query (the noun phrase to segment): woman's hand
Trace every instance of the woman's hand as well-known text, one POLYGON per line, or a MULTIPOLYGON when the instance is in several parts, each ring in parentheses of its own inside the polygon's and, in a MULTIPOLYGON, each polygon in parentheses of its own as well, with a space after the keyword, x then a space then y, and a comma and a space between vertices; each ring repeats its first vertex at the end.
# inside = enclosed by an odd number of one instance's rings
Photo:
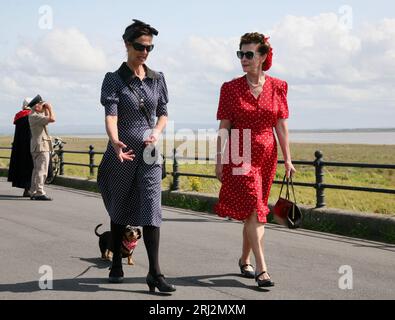
POLYGON ((216 163, 215 172, 217 179, 222 182, 223 165, 222 162, 222 155, 221 153, 217 153, 216 159, 216 163))
POLYGON ((222 164, 216 164, 215 173, 218 180, 222 182, 222 178, 223 166, 222 164))
POLYGON ((217 179, 221 182, 222 182, 223 172, 223 158, 224 154, 229 152, 228 149, 227 144, 229 143, 228 138, 232 124, 230 120, 228 120, 224 119, 220 121, 217 140, 217 146, 216 151, 217 149, 216 158, 216 165, 215 172, 217 179))
POLYGON ((293 165, 291 161, 286 161, 284 165, 285 165, 285 171, 287 180, 288 179, 296 173, 296 170, 293 165))
POLYGON ((132 161, 135 157, 134 151, 132 150, 126 151, 128 152, 123 152, 122 148, 123 149, 127 147, 123 142, 119 141, 112 141, 112 145, 116 154, 118 159, 122 162, 125 160, 126 161, 132 161))
POLYGON ((157 141, 158 143, 160 132, 157 130, 153 129, 152 132, 144 141, 145 146, 148 146, 150 144, 156 145, 157 141))

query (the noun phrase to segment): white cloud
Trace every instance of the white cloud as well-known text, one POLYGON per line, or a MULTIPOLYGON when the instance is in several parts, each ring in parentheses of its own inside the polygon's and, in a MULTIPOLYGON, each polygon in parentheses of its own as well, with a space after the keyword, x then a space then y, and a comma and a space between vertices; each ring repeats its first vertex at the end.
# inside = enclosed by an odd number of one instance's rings
POLYGON ((235 55, 234 51, 237 44, 237 39, 204 38, 195 36, 191 36, 187 42, 188 55, 191 62, 197 65, 204 65, 209 70, 228 72, 234 70, 234 60, 235 55))
POLYGON ((102 50, 91 45, 87 38, 78 29, 71 29, 67 30, 55 30, 49 34, 42 42, 42 44, 35 45, 37 54, 42 54, 50 60, 55 65, 59 66, 80 72, 99 71, 103 71, 107 67, 105 54, 102 50))
POLYGON ((91 117, 92 111, 98 112, 103 110, 98 108, 99 103, 101 82, 108 67, 108 61, 105 51, 91 44, 87 37, 77 29, 69 29, 65 30, 55 29, 39 39, 33 40, 25 40, 17 46, 13 55, 0 62, 0 99, 5 107, 5 118, 12 118, 25 96, 33 96, 39 93, 54 104, 55 109, 60 116, 58 123, 64 125, 75 123, 76 118, 89 122, 97 121, 91 117))
MULTIPOLYGON (((338 126, 339 113, 345 119, 359 118, 356 113, 367 115, 366 122, 350 123, 350 127, 367 126, 394 126, 391 115, 395 116, 395 100, 392 93, 395 81, 395 19, 386 19, 366 25, 359 29, 347 29, 340 23, 337 14, 328 13, 310 17, 286 16, 267 32, 262 29, 270 38, 274 51, 273 66, 269 74, 286 80, 290 83, 289 100, 294 118, 290 119, 290 128, 310 128, 320 126, 316 119, 321 119, 325 111, 326 127, 338 126), (390 116, 378 119, 377 114, 387 114, 390 116)), ((24 96, 33 96, 37 91, 53 97, 60 109, 65 124, 75 122, 76 115, 95 123, 102 123, 102 111, 99 106, 100 86, 105 72, 116 69, 125 56, 122 43, 109 40, 110 45, 103 49, 98 48, 81 32, 75 29, 53 31, 35 43, 23 43, 17 49, 14 56, 0 65, 0 100, 12 102, 18 107, 24 96), (70 110, 77 111, 72 116, 70 110)), ((202 122, 215 123, 215 115, 218 102, 219 89, 222 83, 243 74, 235 52, 238 48, 239 34, 229 38, 207 37, 192 35, 177 44, 160 42, 148 61, 148 65, 165 73, 170 95, 169 110, 172 120, 186 122, 202 122)))
MULTIPOLYGON (((372 103, 378 102, 376 108, 389 109, 395 105, 392 90, 395 79, 394 59, 395 49, 395 20, 385 19, 375 24, 367 25, 361 30, 347 29, 336 14, 328 13, 310 17, 286 16, 268 32, 274 51, 273 67, 268 74, 287 80, 290 85, 289 96, 290 104, 296 113, 308 112, 306 119, 313 116, 312 112, 325 109, 342 110, 349 114, 355 111, 355 107, 369 109, 372 103)), ((176 100, 172 106, 175 110, 175 114, 181 118, 187 108, 189 118, 205 121, 214 121, 219 89, 223 82, 231 79, 242 73, 239 63, 235 55, 238 45, 238 37, 225 39, 191 36, 178 47, 167 48, 158 58, 154 58, 158 65, 165 66, 170 89, 176 100)), ((334 117, 332 121, 336 121, 334 113, 327 118, 334 117)))
POLYGON ((332 83, 336 85, 377 84, 378 81, 385 85, 393 84, 395 80, 395 19, 385 19, 375 24, 369 24, 360 30, 348 29, 341 24, 335 14, 322 14, 312 18, 288 16, 275 26, 271 32, 275 52, 273 72, 297 84, 312 84, 316 85, 332 83))
POLYGON ((10 94, 19 92, 19 94, 22 90, 22 89, 14 79, 8 76, 4 76, 0 81, 0 84, 1 90, 3 93, 4 94, 10 94))
POLYGON ((61 77, 66 76, 67 78, 71 74, 80 74, 84 76, 88 73, 103 72, 107 69, 108 65, 105 52, 101 49, 96 47, 91 44, 85 35, 76 29, 69 29, 65 30, 55 29, 47 34, 43 37, 33 42, 29 41, 19 44, 15 51, 15 55, 7 59, 2 65, 3 69, 7 69, 13 72, 18 71, 25 72, 30 74, 51 76, 55 75, 61 77))
POLYGON ((359 58, 359 66, 368 73, 373 75, 372 78, 386 82, 390 82, 393 84, 395 77, 395 19, 384 19, 377 24, 366 24, 364 28, 361 31, 361 35, 363 42, 364 51, 359 58))
POLYGON ((361 39, 350 30, 346 29, 338 20, 338 16, 332 13, 318 15, 311 18, 305 17, 287 16, 270 31, 271 41, 274 52, 274 58, 273 71, 286 78, 294 79, 299 82, 313 82, 318 83, 322 81, 345 81, 351 73, 354 76, 350 80, 354 80, 360 76, 353 66, 352 62, 361 50, 361 39), (340 79, 339 75, 343 75, 340 79))

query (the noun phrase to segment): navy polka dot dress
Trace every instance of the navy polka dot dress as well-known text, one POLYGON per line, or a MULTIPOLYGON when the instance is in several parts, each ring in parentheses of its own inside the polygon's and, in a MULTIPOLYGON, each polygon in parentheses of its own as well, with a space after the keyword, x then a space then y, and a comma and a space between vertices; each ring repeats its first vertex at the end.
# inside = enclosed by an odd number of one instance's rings
POLYGON ((167 116, 168 93, 163 73, 153 71, 146 67, 146 76, 142 81, 135 75, 124 62, 118 71, 106 74, 102 85, 101 98, 101 103, 104 107, 106 116, 111 115, 118 116, 118 130, 119 140, 128 146, 126 151, 132 149, 136 156, 133 161, 119 161, 110 142, 99 166, 97 182, 106 208, 112 221, 117 224, 139 226, 160 226, 162 220, 161 207, 161 164, 157 162, 149 163, 143 159, 144 145, 144 138, 153 126, 155 122, 155 117, 167 116), (138 98, 143 99, 145 107, 150 114, 151 125, 148 124, 144 114, 139 107, 139 102, 138 98), (133 86, 134 93, 128 86, 133 86))

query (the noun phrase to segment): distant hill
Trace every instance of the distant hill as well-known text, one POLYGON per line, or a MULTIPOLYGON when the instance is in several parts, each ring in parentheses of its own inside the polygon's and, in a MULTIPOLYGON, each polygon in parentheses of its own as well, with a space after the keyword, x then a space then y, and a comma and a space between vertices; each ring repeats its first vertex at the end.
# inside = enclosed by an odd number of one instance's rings
POLYGON ((299 133, 351 133, 355 133, 362 132, 366 133, 371 132, 395 132, 395 128, 354 128, 352 129, 290 129, 290 132, 299 133))
MULTIPOLYGON (((64 125, 58 126, 56 125, 50 128, 50 135, 66 135, 70 136, 77 135, 105 135, 104 125, 69 125, 71 126, 64 125)), ((341 129, 332 129, 325 128, 321 129, 290 129, 290 133, 355 133, 362 132, 366 133, 375 132, 395 132, 395 128, 363 128, 341 129)), ((184 129, 190 129, 195 132, 199 129, 217 129, 219 124, 207 123, 179 123, 181 122, 175 124, 175 130, 184 129)), ((0 135, 5 135, 9 136, 14 134, 14 126, 0 126, 0 135)))

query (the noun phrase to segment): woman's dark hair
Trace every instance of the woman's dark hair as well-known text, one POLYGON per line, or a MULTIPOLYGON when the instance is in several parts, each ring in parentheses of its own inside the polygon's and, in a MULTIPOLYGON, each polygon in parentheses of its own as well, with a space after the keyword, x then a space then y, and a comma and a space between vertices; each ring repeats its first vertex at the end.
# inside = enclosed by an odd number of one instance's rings
POLYGON ((261 55, 268 54, 270 49, 270 44, 265 40, 267 40, 264 35, 256 32, 252 32, 254 33, 247 33, 242 36, 240 40, 239 50, 240 49, 241 50, 242 45, 254 43, 255 44, 260 44, 257 50, 261 55))
POLYGON ((154 35, 158 35, 158 31, 154 28, 148 24, 145 23, 139 20, 133 19, 134 22, 126 28, 124 33, 122 37, 124 41, 132 42, 136 39, 143 35, 148 35, 152 36, 154 35))

